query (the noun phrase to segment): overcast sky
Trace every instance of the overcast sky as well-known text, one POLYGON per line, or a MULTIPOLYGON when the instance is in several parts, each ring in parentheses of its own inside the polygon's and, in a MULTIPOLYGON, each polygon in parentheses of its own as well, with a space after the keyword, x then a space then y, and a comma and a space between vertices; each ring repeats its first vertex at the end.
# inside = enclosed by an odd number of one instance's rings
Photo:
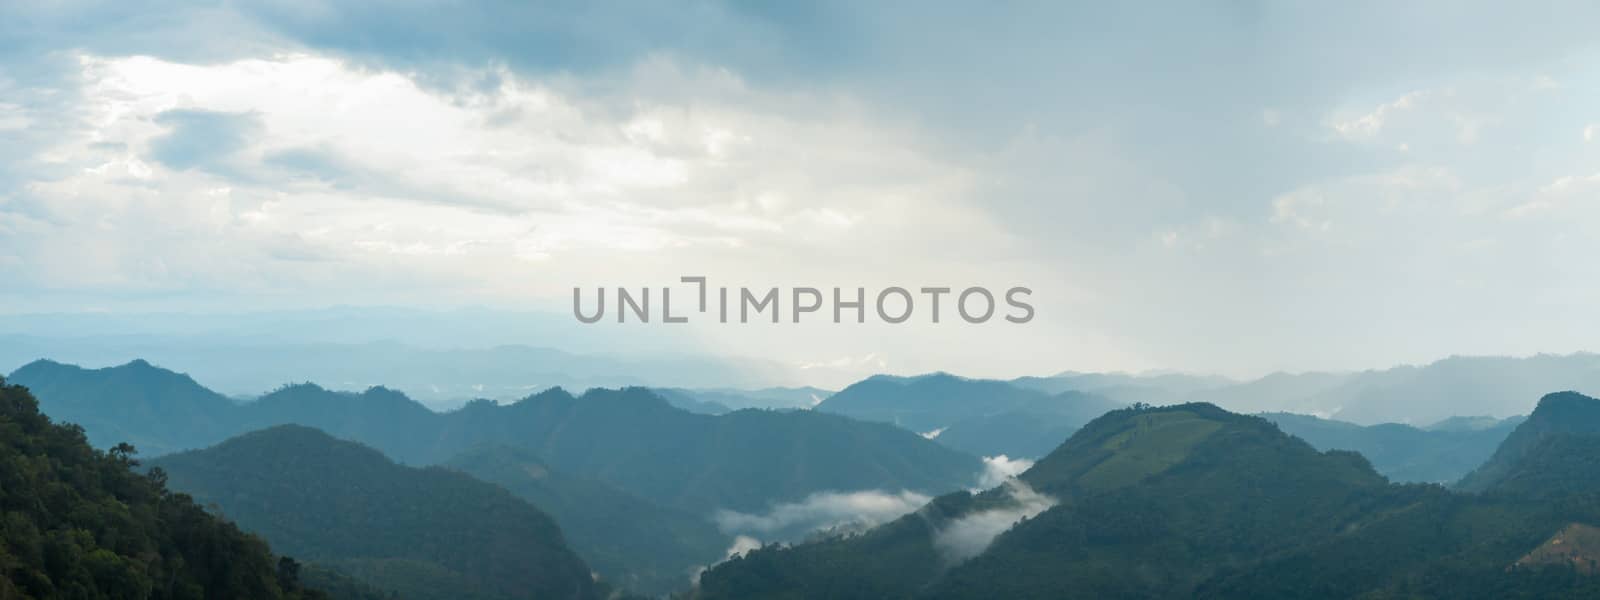
POLYGON ((1600 7, 1592 3, 1359 2, 1063 3, 1020 4, 893 2, 741 3, 319 3, 289 1, 190 7, 183 3, 6 3, 0 22, 0 311, 231 311, 351 305, 569 310, 573 286, 661 286, 693 274, 730 286, 1030 286, 1038 317, 1031 323, 860 325, 684 326, 684 347, 802 364, 859 365, 862 370, 1005 376, 1059 371, 1161 368, 1249 375, 1279 369, 1349 369, 1426 361, 1448 355, 1589 351, 1600 336, 1600 54, 1600 7))

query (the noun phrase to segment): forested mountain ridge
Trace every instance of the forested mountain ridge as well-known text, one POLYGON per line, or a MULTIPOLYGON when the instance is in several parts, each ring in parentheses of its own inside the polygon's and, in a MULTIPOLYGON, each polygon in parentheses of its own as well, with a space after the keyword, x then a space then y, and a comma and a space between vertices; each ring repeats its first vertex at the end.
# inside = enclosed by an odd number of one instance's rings
POLYGON ((107 453, 93 449, 78 426, 57 424, 40 412, 37 401, 26 388, 0 380, 0 534, 0 598, 154 598, 199 600, 209 598, 327 598, 325 594, 302 587, 296 561, 275 558, 265 542, 204 511, 186 495, 167 490, 163 473, 137 474, 130 447, 118 447, 107 453))
POLYGON ((1549 438, 1571 434, 1600 434, 1600 401, 1582 394, 1568 391, 1548 394, 1542 397, 1533 413, 1509 434, 1488 461, 1461 479, 1455 486, 1463 491, 1476 492, 1487 490, 1509 475, 1521 460, 1549 438))
MULTIPOLYGON (((1024 497, 1003 487, 976 495, 957 493, 936 499, 915 514, 862 534, 783 548, 770 546, 721 564, 702 576, 699 598, 973 598, 1016 597, 1241 598, 1413 597, 1428 598, 1578 597, 1600 591, 1600 584, 1563 562, 1533 560, 1557 533, 1600 521, 1600 496, 1584 490, 1561 492, 1530 501, 1506 494, 1477 497, 1454 494, 1438 486, 1388 484, 1360 455, 1341 451, 1319 452, 1263 419, 1232 414, 1205 403, 1164 407, 1137 407, 1114 411, 1090 423, 1019 478, 1032 493, 1050 498, 1054 504, 1039 513, 999 512, 1024 497), (966 560, 949 560, 949 538, 997 515, 1015 523, 966 560)), ((1561 465, 1600 464, 1599 447, 1567 447, 1561 465)))
POLYGON ((83 426, 91 444, 103 449, 119 443, 131 443, 147 456, 208 445, 221 440, 220 435, 231 427, 237 407, 229 399, 202 386, 188 376, 156 367, 142 360, 136 360, 116 368, 88 369, 41 359, 18 369, 9 378, 12 382, 27 386, 38 400, 42 411, 58 421, 74 423, 83 426))
POLYGON ((563 533, 547 515, 502 488, 438 467, 421 469, 396 464, 374 449, 303 426, 285 425, 242 435, 211 448, 174 454, 150 462, 166 472, 173 487, 183 489, 274 544, 312 561, 331 566, 380 588, 397 591, 405 598, 425 599, 596 598, 602 594, 581 559, 567 547, 563 533))
MULTIPOLYGON (((415 465, 438 464, 466 450, 490 443, 526 448, 556 468, 589 477, 664 506, 706 515, 717 509, 754 511, 823 490, 904 489, 935 493, 972 486, 983 467, 979 459, 894 427, 808 411, 740 410, 721 415, 693 414, 674 407, 646 388, 592 389, 578 397, 556 387, 507 405, 478 400, 452 412, 437 413, 395 391, 376 386, 360 393, 331 391, 312 384, 287 385, 250 402, 227 406, 217 417, 181 430, 159 420, 165 416, 182 423, 185 415, 170 415, 147 392, 117 389, 98 396, 99 404, 135 404, 155 419, 130 421, 115 431, 157 442, 158 447, 204 447, 243 433, 283 424, 307 425, 338 437, 370 445, 397 461, 415 465)), ((69 367, 54 388, 56 394, 89 397, 96 388, 84 386, 100 373, 148 369, 177 375, 141 362, 93 371, 69 367)))
POLYGON ((720 560, 732 540, 704 518, 688 513, 661 507, 600 482, 567 474, 546 464, 529 450, 505 446, 489 446, 468 451, 446 462, 446 466, 503 487, 554 517, 571 544, 590 566, 615 585, 635 592, 660 595, 685 588, 692 570, 720 560))

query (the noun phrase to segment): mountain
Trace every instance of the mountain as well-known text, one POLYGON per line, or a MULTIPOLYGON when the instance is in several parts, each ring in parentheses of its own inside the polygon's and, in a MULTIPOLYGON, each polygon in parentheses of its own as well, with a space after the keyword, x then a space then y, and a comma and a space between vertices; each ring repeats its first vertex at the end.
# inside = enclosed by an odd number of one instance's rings
MULTIPOLYGON (((979 494, 959 492, 937 498, 915 513, 866 532, 784 547, 775 545, 752 550, 719 565, 702 575, 696 598, 981 598, 1108 597, 1131 598, 1419 598, 1590 597, 1600 590, 1600 581, 1575 567, 1590 558, 1552 549, 1600 521, 1600 496, 1580 491, 1529 501, 1506 495, 1480 497, 1456 494, 1436 485, 1400 485, 1387 482, 1358 454, 1342 451, 1320 452, 1264 419, 1233 414, 1206 403, 1134 408, 1115 410, 1089 423, 1016 480, 979 494)), ((1582 464, 1586 456, 1568 455, 1564 464, 1582 464)))
MULTIPOLYGON (((122 447, 106 453, 91 448, 80 428, 55 423, 39 411, 39 404, 26 388, 0 380, 0 507, 5 516, 0 522, 0 598, 328 598, 327 594, 302 588, 297 561, 274 557, 265 543, 228 522, 209 515, 184 494, 169 492, 159 471, 142 477, 131 469, 137 465, 122 447)), ((337 597, 361 598, 360 593, 337 597)))
POLYGON ((607 580, 620 587, 646 594, 663 595, 685 587, 693 570, 720 560, 732 541, 705 518, 680 511, 664 508, 595 480, 565 474, 543 462, 530 451, 506 446, 493 446, 468 451, 450 460, 446 465, 486 482, 497 484, 550 514, 580 556, 607 580))
POLYGON ((1600 492, 1600 434, 1569 433, 1542 437, 1536 442, 1508 469, 1484 491, 1499 494, 1510 494, 1527 497, 1559 497, 1582 493, 1600 492))
POLYGON ((200 385, 188 376, 155 367, 140 359, 118 367, 92 370, 40 359, 19 369, 8 378, 14 383, 30 388, 39 399, 42 410, 56 419, 83 425, 92 445, 105 449, 125 441, 150 454, 160 454, 214 443, 234 428, 231 420, 236 408, 232 401, 200 385))
POLYGON ((1258 415, 1275 423, 1282 431, 1305 440, 1320 450, 1338 449, 1359 452, 1370 461, 1377 471, 1396 482, 1452 483, 1483 463, 1522 419, 1453 419, 1425 429, 1394 423, 1365 426, 1310 416, 1285 413, 1265 413, 1258 415))
POLYGON ((1582 440, 1561 439, 1551 442, 1555 438, 1565 438, 1575 435, 1600 435, 1600 401, 1575 392, 1560 392, 1543 396, 1532 414, 1512 431, 1487 462, 1466 476, 1457 484, 1457 488, 1465 491, 1478 492, 1490 489, 1508 480, 1526 476, 1517 473, 1526 466, 1523 461, 1531 459, 1547 463, 1564 450, 1575 450, 1586 442, 1582 440))
POLYGON ((1183 595, 1197 579, 1244 554, 1269 552, 1296 542, 1276 527, 1323 532, 1355 517, 1339 507, 1345 500, 1370 494, 1386 485, 1357 454, 1322 453, 1277 431, 1269 422, 1198 404, 1155 409, 1140 407, 1113 411, 1087 424, 1013 483, 978 494, 959 492, 938 498, 914 514, 864 534, 786 548, 770 546, 726 562, 701 577, 701 598, 828 597, 846 598, 931 596, 1038 597, 1045 591, 1061 597, 1143 597, 1183 595), (1246 460, 1252 468, 1234 468, 1246 460))
POLYGON ((381 382, 435 408, 453 407, 468 398, 516 399, 534 390, 555 386, 580 389, 648 384, 681 387, 728 386, 751 388, 846 376, 838 369, 822 366, 801 371, 795 365, 766 358, 739 358, 687 343, 675 331, 595 327, 577 322, 568 311, 544 312, 471 308, 432 310, 369 306, 344 306, 299 310, 154 313, 17 313, 0 315, 0 374, 43 356, 77 364, 110 365, 141 357, 156 364, 177 364, 215 390, 230 396, 255 394, 287 381, 317 381, 336 389, 359 390, 381 382), (546 345, 548 340, 559 340, 559 349, 546 345))
POLYGON ((188 378, 138 362, 120 367, 96 370, 68 369, 51 393, 78 399, 92 435, 108 444, 127 439, 142 439, 152 448, 199 448, 245 432, 286 424, 300 424, 372 446, 394 460, 411 465, 439 464, 478 446, 500 444, 529 450, 559 470, 593 479, 666 507, 708 516, 717 510, 756 511, 823 491, 886 489, 936 493, 971 486, 984 466, 979 459, 894 427, 809 411, 740 410, 718 416, 694 414, 674 407, 646 388, 592 389, 578 397, 556 387, 509 404, 477 400, 451 412, 437 413, 396 391, 376 386, 359 393, 333 391, 311 384, 288 385, 244 404, 227 403, 205 428, 180 429, 169 424, 189 422, 185 407, 169 407, 160 389, 137 388, 158 378, 130 378, 124 387, 104 388, 92 384, 106 372, 154 370, 167 379, 188 378), (150 417, 110 423, 92 418, 95 405, 127 404, 116 409, 150 417))
MULTIPOLYGON (((1531 402, 1550 390, 1567 389, 1600 394, 1600 354, 1579 353, 1568 355, 1537 355, 1525 358, 1452 356, 1423 366, 1407 366, 1349 374, 1338 385, 1309 395, 1283 396, 1270 405, 1240 406, 1221 399, 1228 408, 1256 411, 1283 411, 1320 415, 1361 424, 1392 422, 1420 424, 1437 422, 1457 415, 1486 415, 1499 418, 1528 413, 1533 407, 1531 402)), ((1218 394, 1231 394, 1231 390, 1219 390, 1218 394)))
POLYGON ((582 560, 567 547, 560 529, 547 515, 503 489, 443 468, 418 469, 395 464, 373 448, 337 439, 309 427, 287 425, 245 434, 210 448, 165 456, 150 463, 166 472, 171 486, 184 490, 280 548, 410 598, 594 598, 601 595, 582 560))
POLYGON ((1073 391, 1064 391, 1048 397, 1027 401, 1000 412, 967 418, 956 422, 938 432, 934 439, 943 445, 976 455, 1034 459, 1045 455, 1084 424, 1118 405, 1110 399, 1093 394, 1073 391))
POLYGON ((875 376, 846 387, 816 406, 815 411, 839 414, 862 420, 892 423, 909 430, 926 433, 956 426, 960 422, 1016 412, 1043 415, 1062 415, 1081 420, 1078 425, 1118 404, 1099 396, 1081 393, 1055 394, 1002 381, 964 378, 944 373, 935 373, 916 377, 875 376))
POLYGON ((1254 380, 1194 391, 1185 397, 1190 401, 1212 403, 1233 411, 1245 413, 1268 412, 1313 412, 1317 410, 1309 400, 1340 386, 1355 376, 1349 373, 1310 372, 1300 373, 1275 372, 1254 380))
POLYGON ((962 378, 943 372, 918 377, 874 376, 851 385, 831 396, 815 407, 816 411, 848 416, 860 420, 891 423, 915 432, 927 432, 950 426, 958 421, 1003 411, 1032 402, 1046 399, 1050 396, 1043 392, 1017 387, 1001 381, 962 378))
POLYGON ((652 388, 652 391, 675 407, 694 413, 713 415, 720 415, 733 411, 731 407, 715 400, 704 399, 702 395, 690 390, 679 388, 652 388))
POLYGON ((745 408, 778 409, 809 409, 823 401, 835 392, 807 386, 803 387, 779 387, 756 389, 707 388, 651 388, 670 402, 692 412, 704 412, 708 414, 719 414, 745 408))
POLYGON ((1173 404, 1181 402, 1197 393, 1230 385, 1236 383, 1226 378, 1214 376, 1156 372, 1138 373, 1090 373, 1067 371, 1048 377, 1024 377, 1011 380, 1012 384, 1053 394, 1068 391, 1089 392, 1112 399, 1122 405, 1137 403, 1154 404, 1173 404))
POLYGON ((942 373, 914 377, 874 376, 843 389, 818 405, 815 411, 839 414, 862 420, 893 423, 955 449, 976 455, 1030 458, 1041 456, 1089 420, 1120 405, 1104 396, 1074 391, 1051 393, 1003 381, 964 378, 942 373))
POLYGON ((762 510, 779 501, 794 500, 825 490, 900 489, 937 492, 970 486, 981 469, 981 461, 886 424, 866 423, 812 411, 741 410, 718 416, 694 414, 673 407, 647 389, 633 388, 621 390, 591 390, 577 398, 559 389, 542 392, 511 405, 474 404, 443 416, 434 451, 449 456, 482 443, 500 443, 528 449, 558 469, 596 479, 664 506, 707 515, 719 509, 743 511, 762 510))

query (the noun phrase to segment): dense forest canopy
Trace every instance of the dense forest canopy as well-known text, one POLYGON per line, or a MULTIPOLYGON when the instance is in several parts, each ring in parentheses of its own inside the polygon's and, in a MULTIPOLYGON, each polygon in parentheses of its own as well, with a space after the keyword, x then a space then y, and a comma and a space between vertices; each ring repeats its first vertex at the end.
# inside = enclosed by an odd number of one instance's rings
POLYGON ((104 452, 91 448, 80 426, 58 424, 39 412, 37 402, 28 389, 0 381, 0 538, 0 598, 148 598, 198 600, 218 598, 328 598, 324 593, 302 587, 298 562, 274 556, 264 541, 205 511, 188 496, 167 490, 164 472, 135 473, 134 448, 123 444, 104 452))

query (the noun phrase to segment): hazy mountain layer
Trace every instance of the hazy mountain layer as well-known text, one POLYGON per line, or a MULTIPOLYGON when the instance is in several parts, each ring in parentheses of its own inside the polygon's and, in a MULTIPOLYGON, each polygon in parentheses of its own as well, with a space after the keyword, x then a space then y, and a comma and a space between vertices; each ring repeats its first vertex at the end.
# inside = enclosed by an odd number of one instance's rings
POLYGON ((1073 391, 1050 393, 1002 381, 970 379, 940 373, 910 378, 876 376, 854 384, 828 398, 816 407, 817 411, 835 413, 862 420, 892 423, 909 430, 921 433, 953 448, 984 456, 1038 457, 1047 452, 1084 423, 1118 405, 1105 397, 1073 391))
POLYGON ((418 465, 440 463, 464 451, 489 443, 526 448, 560 470, 598 480, 656 503, 708 516, 717 509, 759 511, 779 501, 797 500, 815 492, 878 489, 938 492, 971 486, 982 469, 980 460, 894 427, 808 411, 742 410, 714 417, 679 410, 646 389, 592 390, 578 398, 556 388, 505 406, 482 400, 448 413, 436 413, 395 391, 375 387, 360 393, 334 392, 309 384, 287 386, 235 407, 188 379, 140 361, 115 368, 91 370, 41 361, 17 371, 29 381, 49 381, 41 403, 60 419, 89 423, 98 439, 113 444, 122 435, 160 449, 203 447, 241 433, 283 424, 301 424, 368 445, 401 462, 418 465), (211 399, 206 409, 215 417, 196 421, 185 404, 169 409, 168 397, 211 399), (141 416, 105 424, 102 410, 141 416))
POLYGON ((1392 423, 1366 426, 1309 416, 1284 413, 1267 413, 1260 416, 1276 423, 1284 432, 1302 438, 1320 450, 1339 449, 1359 452, 1371 462, 1377 471, 1396 482, 1452 483, 1483 463, 1522 419, 1455 420, 1425 429, 1392 423))

